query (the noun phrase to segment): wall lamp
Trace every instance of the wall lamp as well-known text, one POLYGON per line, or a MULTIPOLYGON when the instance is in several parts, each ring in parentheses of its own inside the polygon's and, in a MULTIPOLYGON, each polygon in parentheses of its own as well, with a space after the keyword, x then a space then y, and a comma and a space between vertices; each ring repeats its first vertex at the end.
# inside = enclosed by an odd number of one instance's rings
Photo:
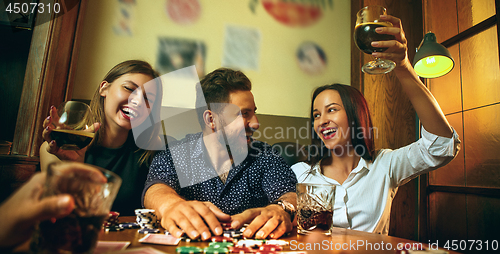
POLYGON ((436 37, 434 33, 428 32, 424 37, 417 50, 417 52, 414 58, 413 63, 414 68, 418 76, 425 78, 434 78, 442 76, 448 73, 453 69, 455 64, 453 59, 450 53, 447 48, 440 44, 436 42, 436 37))

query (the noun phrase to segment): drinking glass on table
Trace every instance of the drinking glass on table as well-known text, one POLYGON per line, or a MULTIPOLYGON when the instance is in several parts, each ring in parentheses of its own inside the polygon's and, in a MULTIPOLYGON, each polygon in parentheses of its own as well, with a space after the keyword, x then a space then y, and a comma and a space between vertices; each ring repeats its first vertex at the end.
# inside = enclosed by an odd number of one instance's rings
POLYGON ((62 163, 52 164, 48 167, 46 180, 43 191, 42 198, 48 197, 61 194, 69 194, 73 197, 75 204, 74 210, 67 216, 63 218, 41 221, 36 228, 32 237, 31 250, 35 253, 76 253, 83 254, 92 253, 97 243, 98 236, 104 221, 109 216, 109 212, 113 202, 117 194, 122 181, 120 177, 112 172, 92 165, 75 162, 60 162, 62 163))
MULTIPOLYGON (((380 34, 375 31, 376 28, 381 27, 388 27, 393 25, 389 22, 380 20, 380 15, 387 15, 386 8, 379 6, 367 6, 358 11, 357 16, 354 34, 354 40, 358 48, 366 54, 371 54, 374 52, 382 52, 388 49, 386 48, 374 47, 370 45, 374 41, 378 41, 395 40, 394 35, 380 34)), ((369 62, 362 67, 362 72, 370 74, 384 74, 393 70, 396 66, 393 61, 385 59, 375 58, 375 60, 369 62)))
POLYGON ((90 144, 94 137, 93 131, 89 130, 89 126, 85 124, 87 119, 93 119, 90 107, 85 103, 77 101, 68 101, 62 103, 57 109, 57 116, 54 117, 53 122, 56 128, 51 131, 50 135, 51 137, 61 149, 68 150, 79 150, 90 144))
POLYGON ((335 194, 335 185, 304 183, 297 183, 296 187, 297 197, 297 228, 299 234, 307 234, 314 230, 327 235, 331 235, 331 228, 333 224, 333 202, 335 194))

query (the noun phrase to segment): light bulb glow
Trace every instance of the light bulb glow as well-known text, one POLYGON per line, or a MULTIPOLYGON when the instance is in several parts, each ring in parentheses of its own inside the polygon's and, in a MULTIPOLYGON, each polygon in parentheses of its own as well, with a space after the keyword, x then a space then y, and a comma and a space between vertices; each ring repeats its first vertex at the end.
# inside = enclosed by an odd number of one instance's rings
POLYGON ((426 57, 420 60, 415 64, 414 68, 418 76, 425 78, 434 78, 442 76, 446 74, 452 70, 454 66, 454 62, 447 57, 439 55, 432 56, 426 57))
POLYGON ((428 57, 427 59, 426 57, 426 62, 428 65, 436 62, 435 58, 433 57, 428 57))

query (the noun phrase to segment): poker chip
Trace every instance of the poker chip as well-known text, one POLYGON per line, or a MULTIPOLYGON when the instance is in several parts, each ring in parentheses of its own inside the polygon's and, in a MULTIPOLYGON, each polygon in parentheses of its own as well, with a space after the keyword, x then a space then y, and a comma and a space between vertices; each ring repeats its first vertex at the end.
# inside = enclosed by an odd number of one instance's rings
POLYGON ((229 249, 231 254, 232 253, 237 253, 241 254, 248 253, 252 253, 255 251, 252 248, 248 247, 230 247, 229 249))
POLYGON ((279 251, 283 250, 283 247, 279 245, 273 245, 269 244, 266 242, 265 244, 259 247, 259 251, 279 251))
POLYGON ((217 248, 213 247, 208 247, 204 249, 204 253, 207 254, 225 254, 229 253, 229 249, 224 247, 217 248))
POLYGON ((181 246, 176 248, 176 253, 183 254, 196 254, 203 253, 203 249, 199 248, 200 247, 190 246, 181 246))
POLYGON ((236 246, 243 247, 257 248, 262 245, 264 244, 264 240, 256 240, 250 239, 246 239, 244 240, 239 240, 236 245, 236 246))
POLYGON ((228 237, 237 238, 241 238, 243 233, 238 230, 230 229, 232 230, 227 230, 223 231, 223 236, 228 237))
POLYGON ((121 227, 124 228, 128 229, 127 228, 131 229, 136 228, 140 228, 140 225, 138 223, 132 222, 130 223, 123 223, 117 224, 121 227))
POLYGON ((267 240, 266 239, 265 244, 272 245, 286 246, 290 243, 284 240, 278 240, 274 239, 272 240, 267 240))
POLYGON ((209 245, 209 247, 218 248, 226 248, 234 246, 235 245, 231 242, 210 242, 209 245))
POLYGON ((156 223, 138 223, 138 225, 142 228, 157 228, 159 227, 159 223, 155 222, 156 223))
POLYGON ((108 227, 117 226, 119 222, 118 217, 119 217, 119 213, 114 211, 110 211, 107 218, 106 219, 103 223, 104 228, 105 227, 108 227))
POLYGON ((142 228, 143 229, 139 229, 138 232, 144 234, 151 234, 158 233, 161 231, 158 229, 142 228))
POLYGON ((135 211, 134 211, 136 215, 139 214, 144 214, 155 213, 155 210, 153 209, 135 209, 135 211))
POLYGON ((224 236, 214 236, 210 238, 211 242, 233 242, 234 240, 233 238, 224 236))
POLYGON ((142 228, 154 229, 155 228, 159 227, 159 223, 157 217, 155 213, 155 210, 149 209, 136 209, 135 211, 137 224, 142 228))
POLYGON ((202 242, 204 241, 200 238, 192 239, 187 236, 182 236, 179 238, 183 241, 188 242, 186 243, 193 242, 202 242))
POLYGON ((255 254, 275 254, 278 252, 272 251, 259 251, 255 252, 255 254))
POLYGON ((124 230, 124 228, 120 226, 117 225, 113 226, 108 226, 103 229, 107 232, 111 232, 124 230))
POLYGON ((231 228, 231 222, 222 222, 220 223, 222 227, 227 227, 231 228))

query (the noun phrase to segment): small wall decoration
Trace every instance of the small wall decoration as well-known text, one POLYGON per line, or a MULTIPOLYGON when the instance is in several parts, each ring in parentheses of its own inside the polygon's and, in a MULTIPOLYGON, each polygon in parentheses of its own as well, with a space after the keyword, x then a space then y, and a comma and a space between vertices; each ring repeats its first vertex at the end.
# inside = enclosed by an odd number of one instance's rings
POLYGON ((173 21, 178 24, 183 25, 187 25, 195 23, 198 19, 201 13, 201 6, 199 0, 166 0, 166 12, 168 17, 173 21))
POLYGON ((333 8, 333 0, 261 0, 264 8, 274 19, 283 24, 293 27, 303 27, 312 25, 319 20, 322 16, 324 8, 328 7, 333 8))
POLYGON ((133 36, 133 24, 135 19, 136 5, 136 0, 117 0, 118 4, 117 13, 116 11, 115 18, 116 20, 113 26, 113 30, 116 35, 123 36, 133 36))
POLYGON ((259 29, 238 26, 228 25, 226 27, 225 34, 224 49, 222 61, 222 66, 232 68, 252 70, 257 70, 259 65, 259 58, 261 35, 259 29))
POLYGON ((301 70, 305 72, 310 75, 317 75, 322 73, 326 69, 327 59, 326 55, 323 49, 314 42, 307 41, 301 44, 298 48, 296 52, 296 56, 298 64, 301 70))
POLYGON ((205 54, 205 44, 200 41, 186 39, 163 37, 159 39, 159 45, 156 64, 156 69, 160 74, 164 74, 184 68, 195 64, 199 78, 204 76, 205 54))

